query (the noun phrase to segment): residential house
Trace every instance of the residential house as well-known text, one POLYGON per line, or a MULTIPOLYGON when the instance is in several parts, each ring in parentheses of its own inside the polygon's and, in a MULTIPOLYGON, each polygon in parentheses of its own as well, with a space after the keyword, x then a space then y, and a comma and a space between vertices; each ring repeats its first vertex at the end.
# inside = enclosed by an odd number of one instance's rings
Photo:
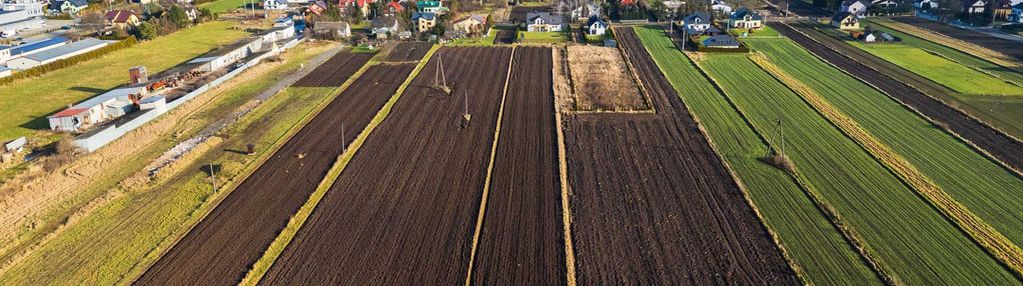
POLYGON ((872 0, 870 6, 873 7, 877 7, 883 9, 892 9, 897 8, 899 4, 897 1, 893 0, 872 0))
POLYGON ((133 27, 141 23, 140 18, 133 12, 129 10, 112 10, 104 13, 104 19, 106 22, 107 26, 116 28, 125 29, 129 27, 133 27))
POLYGON ((1009 15, 1012 13, 1012 2, 1009 0, 994 0, 992 9, 994 14, 995 19, 1002 20, 1007 20, 1009 15))
POLYGON ((448 8, 444 7, 442 1, 435 1, 428 0, 424 1, 419 1, 415 4, 419 12, 428 13, 433 13, 437 15, 441 15, 446 13, 449 11, 448 8))
POLYGON ((689 35, 702 35, 704 32, 706 30, 712 26, 712 20, 709 13, 703 12, 695 12, 683 18, 681 25, 684 31, 689 35))
POLYGON ((264 10, 273 11, 277 11, 284 10, 288 9, 288 1, 286 0, 264 0, 262 5, 264 10))
POLYGON ((854 38, 860 41, 867 43, 889 43, 900 42, 901 39, 890 34, 883 32, 875 30, 868 30, 861 32, 851 32, 850 35, 854 38))
POLYGON ((728 21, 728 26, 731 28, 738 28, 747 29, 762 28, 764 19, 760 14, 743 7, 734 13, 731 14, 728 21))
POLYGON ((927 10, 937 9, 939 7, 938 3, 939 4, 937 0, 918 0, 914 2, 914 6, 916 9, 927 10))
POLYGON ((987 2, 983 0, 962 0, 961 4, 962 12, 973 15, 985 13, 985 7, 987 6, 987 2))
POLYGON ((430 31, 435 26, 437 21, 436 14, 432 13, 424 12, 418 12, 413 14, 411 18, 416 31, 421 33, 430 31))
POLYGON ((54 48, 24 56, 12 59, 7 62, 7 67, 12 69, 23 70, 50 63, 101 48, 115 41, 106 41, 93 38, 86 38, 79 41, 71 43, 54 48))
POLYGON ((394 16, 400 13, 405 9, 403 5, 399 2, 395 1, 390 1, 386 9, 385 16, 394 16))
POLYGON ((711 48, 739 48, 740 46, 739 42, 733 37, 729 35, 725 34, 718 34, 720 35, 711 36, 700 42, 704 47, 711 48))
POLYGON ((49 6, 51 11, 59 13, 64 13, 75 14, 84 9, 88 6, 88 1, 84 0, 56 0, 51 2, 49 6))
POLYGON ((482 15, 472 15, 465 17, 461 18, 452 22, 452 26, 453 30, 461 32, 467 34, 480 34, 484 33, 486 25, 486 18, 482 15))
POLYGON ((719 13, 727 15, 732 13, 733 9, 729 6, 724 3, 724 1, 720 0, 713 0, 711 4, 711 11, 719 12, 719 13))
POLYGON ((554 16, 547 12, 531 12, 527 14, 527 31, 532 32, 547 32, 562 31, 563 25, 562 17, 554 16))
POLYGON ((591 16, 587 22, 587 23, 583 28, 586 30, 588 35, 604 35, 608 27, 608 24, 598 16, 591 16))
POLYGON ((841 3, 838 13, 847 12, 858 16, 862 16, 862 14, 866 13, 869 4, 863 0, 846 0, 841 3))
POLYGON ((353 11, 352 9, 359 9, 363 17, 368 17, 370 13, 370 5, 377 1, 373 0, 338 0, 338 7, 344 15, 353 11))
POLYGON ((351 30, 350 25, 346 22, 333 22, 321 21, 315 23, 313 30, 314 34, 317 38, 326 39, 340 39, 347 38, 351 36, 351 30))
POLYGON ((371 30, 372 34, 376 35, 376 39, 385 39, 389 37, 387 35, 400 32, 401 28, 400 23, 395 16, 381 16, 373 19, 371 23, 371 30))
POLYGON ((324 1, 320 0, 306 7, 306 13, 316 15, 321 17, 323 13, 326 9, 327 5, 324 1))
POLYGON ((1023 2, 1014 5, 1010 14, 1007 19, 1009 22, 1018 23, 1023 23, 1023 2))
POLYGON ((841 12, 832 17, 831 21, 831 25, 837 27, 841 30, 855 30, 859 29, 859 19, 854 14, 847 12, 841 12))
POLYGON ((584 5, 582 5, 574 9, 571 13, 571 17, 580 21, 585 21, 589 19, 589 17, 596 16, 601 16, 601 10, 600 6, 595 3, 591 2, 584 5))

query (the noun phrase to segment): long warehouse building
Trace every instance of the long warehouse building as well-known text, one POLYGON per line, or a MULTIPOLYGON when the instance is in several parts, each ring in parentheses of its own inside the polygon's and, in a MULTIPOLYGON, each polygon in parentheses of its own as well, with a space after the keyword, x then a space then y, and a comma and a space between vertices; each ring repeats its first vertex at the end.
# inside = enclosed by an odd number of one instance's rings
POLYGON ((38 66, 54 62, 58 60, 69 58, 73 56, 82 54, 104 47, 115 41, 107 41, 94 38, 85 38, 85 39, 55 48, 13 59, 7 62, 7 67, 16 70, 26 70, 38 66))

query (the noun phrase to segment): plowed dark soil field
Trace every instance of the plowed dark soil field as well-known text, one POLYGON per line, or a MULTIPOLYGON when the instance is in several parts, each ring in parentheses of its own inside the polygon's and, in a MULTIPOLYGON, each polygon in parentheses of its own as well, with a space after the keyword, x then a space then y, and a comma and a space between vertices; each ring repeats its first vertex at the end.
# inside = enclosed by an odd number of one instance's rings
POLYGON ((359 53, 341 52, 336 55, 307 75, 295 82, 292 86, 299 87, 334 87, 342 85, 353 74, 372 58, 373 54, 363 53, 359 53))
POLYGON ((703 285, 710 284, 775 285, 798 284, 798 280, 736 184, 727 172, 681 101, 630 28, 615 30, 619 40, 649 93, 658 114, 583 114, 566 116, 565 131, 571 187, 572 230, 578 282, 582 285, 703 285))
MULTIPOLYGON (((795 27, 783 24, 773 23, 769 25, 791 39, 812 53, 843 70, 878 88, 897 100, 911 107, 928 118, 941 123, 943 127, 971 142, 1016 170, 1023 170, 1023 144, 999 131, 960 112, 927 95, 905 83, 895 79, 906 77, 910 80, 907 71, 887 66, 888 62, 880 63, 875 61, 883 61, 858 49, 815 31, 811 28, 795 27)), ((925 90, 926 83, 917 83, 912 85, 925 90)))
POLYGON ((342 151, 342 145, 354 139, 412 71, 414 64, 391 65, 384 64, 371 67, 315 117, 230 194, 215 209, 172 248, 135 283, 141 285, 225 285, 237 283, 286 225, 289 219, 305 202, 342 151), (339 128, 343 123, 346 130, 343 138, 339 128), (305 154, 304 158, 298 158, 297 154, 305 154))
POLYGON ((432 43, 428 42, 402 42, 397 44, 387 57, 387 61, 405 62, 418 60, 423 58, 428 53, 432 46, 432 43))
POLYGON ((967 42, 975 44, 1004 54, 1019 59, 1023 60, 1023 43, 1004 39, 980 32, 974 31, 916 17, 895 17, 894 20, 912 25, 967 42))
POLYGON ((545 47, 518 47, 515 51, 511 77, 508 88, 486 207, 472 277, 475 285, 553 285, 565 283, 566 277, 560 184, 557 153, 552 80, 552 50, 545 47))
POLYGON ((309 219, 268 272, 261 283, 271 285, 344 285, 367 284, 390 285, 455 285, 464 283, 467 274, 473 236, 483 190, 498 113, 512 51, 508 48, 442 48, 432 59, 398 101, 389 115, 369 137, 315 209, 309 219), (433 88, 437 62, 442 56, 448 83, 452 88, 451 96, 433 88), (461 127, 464 104, 463 94, 468 94, 468 105, 471 121, 465 129, 461 127))

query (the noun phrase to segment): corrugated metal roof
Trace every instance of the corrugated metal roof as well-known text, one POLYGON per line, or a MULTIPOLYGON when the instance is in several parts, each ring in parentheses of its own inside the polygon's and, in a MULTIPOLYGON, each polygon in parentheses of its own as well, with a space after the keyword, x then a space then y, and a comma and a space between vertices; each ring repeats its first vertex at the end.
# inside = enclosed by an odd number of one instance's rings
POLYGON ((11 48, 11 56, 16 56, 23 53, 41 49, 44 48, 63 43, 68 41, 68 39, 64 37, 57 37, 21 45, 11 48))
POLYGON ((74 52, 108 43, 114 41, 106 41, 93 38, 88 38, 59 47, 43 51, 33 54, 25 56, 26 58, 42 62, 48 60, 52 59, 74 52))

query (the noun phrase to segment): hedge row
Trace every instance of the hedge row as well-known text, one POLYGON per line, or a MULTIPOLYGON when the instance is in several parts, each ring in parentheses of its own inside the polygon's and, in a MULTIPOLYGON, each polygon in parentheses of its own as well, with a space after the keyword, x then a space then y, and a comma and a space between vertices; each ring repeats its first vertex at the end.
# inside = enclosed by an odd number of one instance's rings
POLYGON ((111 44, 98 49, 64 59, 31 68, 0 79, 0 85, 6 85, 20 79, 40 76, 53 71, 77 64, 81 62, 97 58, 111 52, 136 45, 138 42, 133 35, 116 43, 111 44))

